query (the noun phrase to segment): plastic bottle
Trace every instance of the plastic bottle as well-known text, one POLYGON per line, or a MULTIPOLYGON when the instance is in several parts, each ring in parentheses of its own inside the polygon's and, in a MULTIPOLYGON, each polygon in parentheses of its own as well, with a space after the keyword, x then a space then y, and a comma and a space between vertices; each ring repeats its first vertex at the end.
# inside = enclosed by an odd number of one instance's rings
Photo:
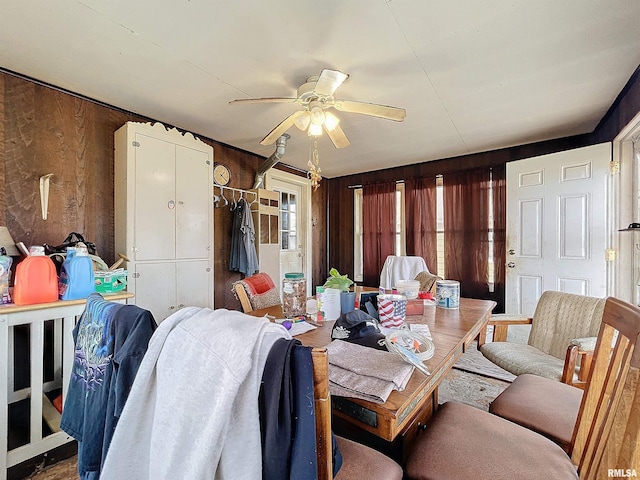
POLYGON ((11 303, 11 299, 9 290, 10 270, 13 261, 11 257, 7 255, 6 251, 4 247, 0 247, 0 304, 6 304, 11 303))
POLYGON ((29 251, 30 255, 16 266, 15 278, 13 296, 13 300, 16 305, 22 305, 53 302, 58 301, 58 282, 55 265, 51 259, 44 255, 44 246, 32 246, 29 251))
POLYGON ((88 254, 87 248, 79 244, 75 248, 70 246, 67 250, 67 255, 61 267, 59 282, 59 297, 63 300, 72 300, 85 298, 90 294, 95 292, 95 284, 92 261, 88 254))

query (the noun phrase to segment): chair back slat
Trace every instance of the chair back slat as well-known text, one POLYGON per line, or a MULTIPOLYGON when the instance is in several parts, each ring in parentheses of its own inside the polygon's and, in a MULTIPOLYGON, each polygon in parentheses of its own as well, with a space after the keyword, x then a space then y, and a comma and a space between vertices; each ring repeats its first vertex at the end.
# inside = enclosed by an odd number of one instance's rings
POLYGON ((254 311, 247 293, 242 283, 238 282, 233 287, 240 302, 244 313, 249 313, 254 311))
POLYGON ((640 308, 631 305, 614 298, 607 298, 591 371, 583 398, 573 436, 571 457, 578 468, 581 479, 607 478, 609 469, 633 469, 640 471, 638 460, 640 449, 638 442, 640 427, 640 393, 638 387, 638 370, 640 359, 638 344, 640 333, 640 308))
POLYGON ((333 476, 332 455, 331 424, 331 403, 329 389, 329 381, 328 372, 329 368, 327 348, 314 348, 312 351, 313 371, 315 415, 316 421, 316 439, 318 474, 318 480, 332 480, 333 476))
MULTIPOLYGON (((635 466, 637 471, 640 463, 640 368, 632 367, 627 376, 627 385, 623 396, 621 400, 621 409, 623 414, 618 415, 613 427, 613 431, 618 433, 622 432, 620 442, 621 447, 616 460, 616 465, 626 465, 635 466)), ((640 476, 640 471, 635 472, 640 476)))

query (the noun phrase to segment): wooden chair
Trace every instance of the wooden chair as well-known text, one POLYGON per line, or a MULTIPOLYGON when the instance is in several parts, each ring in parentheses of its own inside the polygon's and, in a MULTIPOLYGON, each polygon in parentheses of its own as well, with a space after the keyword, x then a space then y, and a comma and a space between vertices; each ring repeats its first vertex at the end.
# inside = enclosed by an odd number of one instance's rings
MULTIPOLYGON (((314 398, 316 421, 316 440, 318 471, 318 480, 333 480, 331 426, 331 403, 329 389, 329 369, 328 356, 326 348, 314 348, 312 352, 314 387, 314 398)), ((378 480, 401 480, 403 476, 402 468, 395 462, 381 453, 368 447, 340 437, 336 437, 339 448, 342 455, 342 466, 334 480, 360 480, 374 478, 378 480)))
POLYGON ((426 431, 418 435, 407 462, 405 471, 407 479, 472 478, 495 480, 517 478, 537 479, 578 478, 585 480, 608 477, 611 469, 637 473, 640 469, 640 347, 640 308, 614 298, 607 298, 589 378, 580 404, 568 454, 552 441, 533 431, 484 411, 453 402, 446 402, 434 416, 426 431))
POLYGON ((244 313, 248 313, 254 310, 265 308, 280 304, 281 302, 278 290, 270 276, 265 273, 258 273, 233 283, 233 292, 240 302, 244 313))
POLYGON ((539 300, 533 317, 513 316, 507 314, 493 315, 488 324, 494 326, 493 342, 479 345, 480 350, 484 356, 500 367, 516 375, 528 373, 583 387, 587 377, 592 354, 604 307, 605 299, 554 291, 545 291, 539 300), (527 344, 506 341, 508 325, 531 324, 531 330, 527 344))

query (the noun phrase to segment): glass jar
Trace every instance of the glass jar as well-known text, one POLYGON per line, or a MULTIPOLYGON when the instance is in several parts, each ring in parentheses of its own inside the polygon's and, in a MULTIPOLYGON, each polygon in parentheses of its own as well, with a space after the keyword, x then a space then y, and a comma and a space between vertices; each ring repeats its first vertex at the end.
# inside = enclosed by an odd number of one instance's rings
POLYGON ((306 311, 306 280, 303 273, 286 273, 282 282, 283 302, 283 313, 286 318, 292 318, 305 315, 306 311))

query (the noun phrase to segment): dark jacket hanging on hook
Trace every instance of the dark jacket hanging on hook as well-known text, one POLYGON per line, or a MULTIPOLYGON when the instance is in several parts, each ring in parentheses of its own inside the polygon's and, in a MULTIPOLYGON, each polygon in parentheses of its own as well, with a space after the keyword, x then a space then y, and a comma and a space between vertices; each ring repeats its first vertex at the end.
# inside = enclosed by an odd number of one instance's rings
POLYGON ((259 265, 255 245, 255 233, 253 221, 249 206, 242 196, 232 211, 233 217, 231 244, 230 266, 229 270, 243 273, 246 277, 252 275, 259 270, 259 265))

